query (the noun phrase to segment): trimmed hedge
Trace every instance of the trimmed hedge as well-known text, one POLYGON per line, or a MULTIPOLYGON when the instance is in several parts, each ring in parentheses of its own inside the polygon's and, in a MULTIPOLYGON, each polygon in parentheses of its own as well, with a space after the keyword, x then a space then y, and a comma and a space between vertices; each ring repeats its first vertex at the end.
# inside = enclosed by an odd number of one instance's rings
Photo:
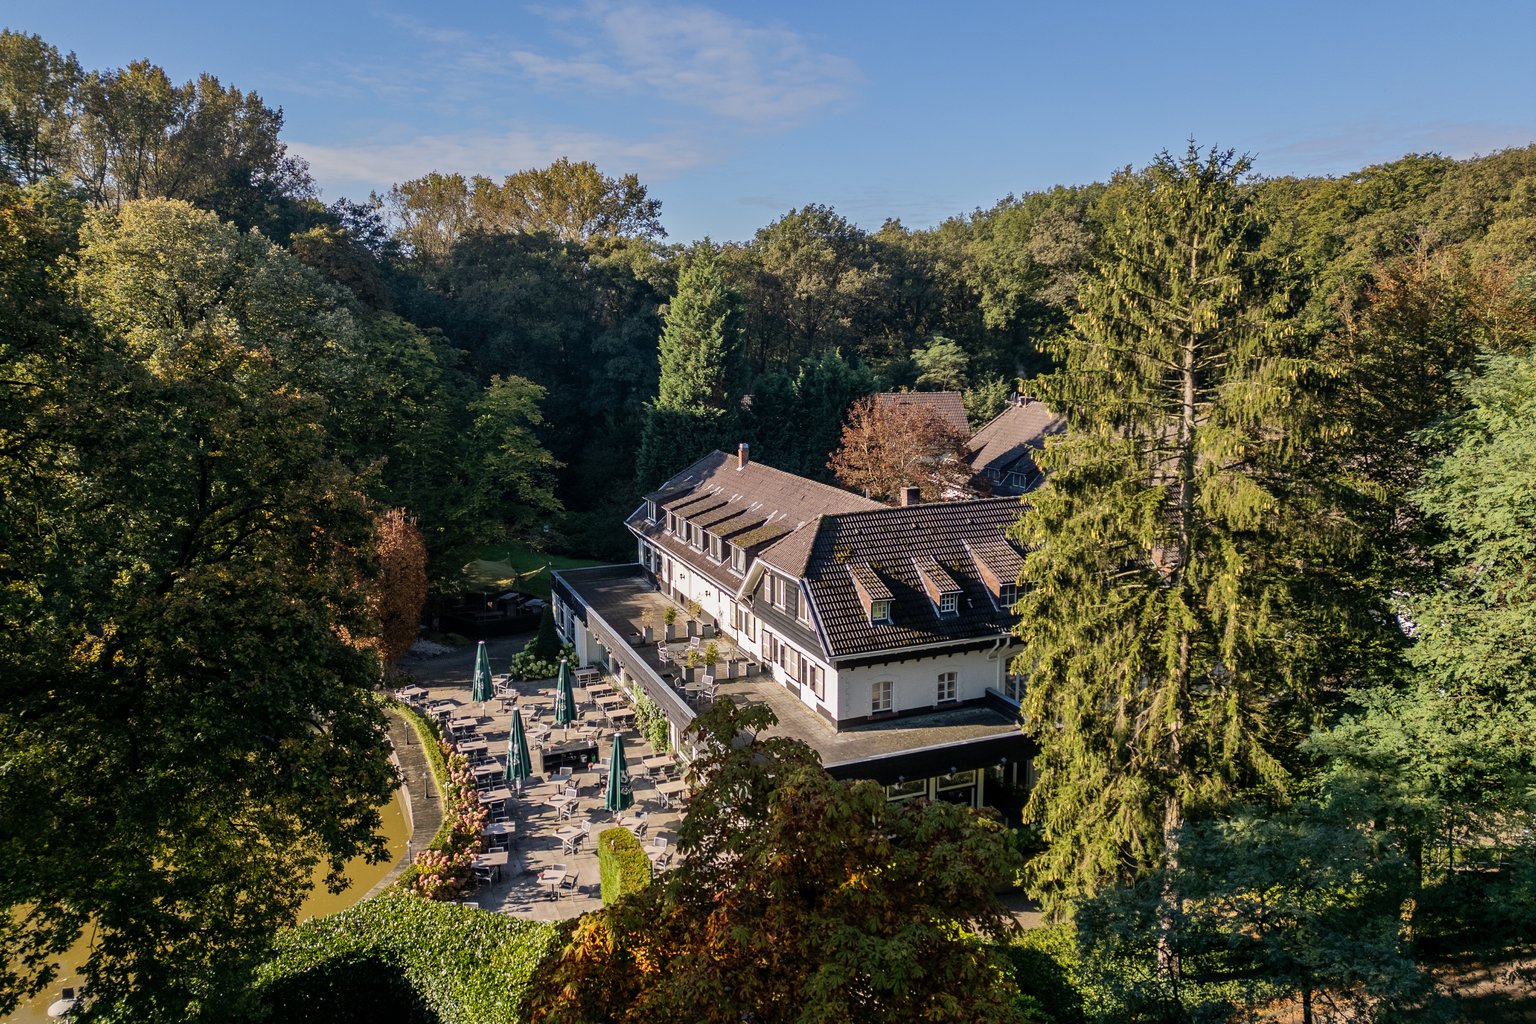
POLYGON ((559 958, 569 925, 521 921, 469 907, 420 899, 395 889, 336 914, 312 920, 281 935, 272 958, 258 969, 250 1024, 315 1020, 335 1024, 419 1024, 441 1022, 514 1024, 527 1019, 530 982, 559 958))
POLYGON ((601 898, 605 905, 611 904, 623 896, 647 887, 652 879, 651 863, 639 841, 628 828, 616 827, 601 831, 596 839, 601 885, 601 898))

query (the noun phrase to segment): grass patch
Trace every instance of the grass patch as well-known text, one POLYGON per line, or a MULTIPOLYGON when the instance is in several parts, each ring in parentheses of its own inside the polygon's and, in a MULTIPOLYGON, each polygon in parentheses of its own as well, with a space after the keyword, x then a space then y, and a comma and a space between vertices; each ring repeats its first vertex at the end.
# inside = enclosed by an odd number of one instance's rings
POLYGON ((484 590, 515 590, 549 600, 551 581, 548 570, 585 567, 606 564, 600 561, 576 558, 539 552, 525 546, 498 546, 482 553, 482 558, 464 567, 462 574, 464 588, 469 591, 484 590))

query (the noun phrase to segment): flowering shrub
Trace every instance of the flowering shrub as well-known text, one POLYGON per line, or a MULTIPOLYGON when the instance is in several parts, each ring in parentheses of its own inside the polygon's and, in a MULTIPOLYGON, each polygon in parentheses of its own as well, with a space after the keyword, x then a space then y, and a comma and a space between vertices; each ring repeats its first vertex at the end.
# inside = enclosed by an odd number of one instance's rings
POLYGON ((411 881, 411 891, 428 899, 449 900, 457 898, 468 886, 472 873, 473 858, 483 850, 481 832, 487 820, 487 812, 478 802, 473 778, 466 757, 455 752, 446 741, 439 740, 445 771, 443 800, 444 821, 430 848, 419 853, 414 860, 416 871, 411 881))

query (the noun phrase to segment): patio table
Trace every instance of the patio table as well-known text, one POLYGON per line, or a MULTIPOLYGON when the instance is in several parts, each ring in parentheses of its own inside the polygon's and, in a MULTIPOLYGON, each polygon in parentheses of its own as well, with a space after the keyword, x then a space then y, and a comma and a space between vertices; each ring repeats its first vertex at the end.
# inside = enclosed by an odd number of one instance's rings
POLYGON ((504 772, 503 766, 495 762, 488 762, 471 768, 472 774, 477 786, 480 786, 500 778, 504 772))
POLYGON ((575 853, 583 836, 582 830, 575 826, 562 826, 556 830, 555 834, 561 844, 563 852, 571 854, 575 853))
POLYGON ((495 879, 499 880, 503 869, 509 862, 509 854, 505 851, 492 851, 477 855, 472 862, 472 868, 490 868, 495 879))
POLYGON ((512 795, 511 791, 505 787, 498 787, 480 792, 478 798, 481 805, 490 806, 499 803, 504 804, 512 795))
POLYGON ((677 760, 671 755, 660 755, 642 759, 641 764, 648 770, 656 771, 668 769, 674 766, 677 760))
POLYGON ((482 758, 489 753, 489 743, 479 738, 462 742, 456 745, 457 751, 473 762, 477 758, 482 758))
POLYGON ((575 681, 582 683, 587 683, 595 681, 602 677, 602 672, 597 668, 588 666, 577 669, 575 673, 575 681))
POLYGON ((503 822, 492 822, 482 828, 482 835, 488 838, 493 838, 514 835, 516 826, 514 822, 509 821, 503 822))
POLYGON ((686 801, 686 784, 681 781, 670 781, 661 783, 656 786, 656 791, 660 794, 667 806, 671 806, 673 801, 686 801))
POLYGON ((551 899, 558 899, 557 887, 564 878, 566 873, 565 867, 561 865, 543 869, 538 876, 539 882, 549 886, 551 899))

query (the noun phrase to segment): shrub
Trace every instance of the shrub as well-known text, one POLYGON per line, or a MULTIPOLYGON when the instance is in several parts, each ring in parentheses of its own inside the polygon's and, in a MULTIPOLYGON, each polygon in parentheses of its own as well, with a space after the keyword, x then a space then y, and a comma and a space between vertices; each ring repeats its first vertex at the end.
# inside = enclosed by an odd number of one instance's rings
POLYGON ((523 681, 548 679, 557 675, 559 660, 563 658, 575 663, 574 646, 568 645, 559 648, 555 657, 548 660, 540 656, 537 647, 539 638, 535 637, 519 652, 512 657, 509 668, 509 673, 514 680, 523 681))
POLYGON ((528 1019, 528 983, 560 955, 566 926, 522 921, 472 908, 414 899, 395 889, 332 916, 314 919, 279 936, 272 957, 258 969, 250 1024, 324 1019, 329 1024, 415 1024, 427 1021, 510 1022, 528 1019))
POLYGON ((538 657, 546 661, 557 660, 561 647, 555 624, 551 605, 546 603, 541 614, 536 636, 531 646, 538 657))
POLYGON ((601 896, 605 905, 609 905, 625 895, 647 887, 651 883, 652 872, 650 862, 638 839, 626 828, 617 827, 604 830, 598 835, 597 846, 601 885, 601 896))
POLYGON ((667 752, 670 748, 670 735, 669 724, 659 706, 644 691, 637 689, 630 695, 636 712, 637 731, 648 740, 653 750, 658 754, 667 752))
POLYGON ((1018 989, 1029 998, 1021 1009, 1032 1010, 1036 1018, 1059 1024, 1082 1024, 1086 1021, 1085 1002, 1079 978, 1079 954, 1071 925, 1049 925, 1024 931, 1012 942, 1000 948, 1009 965, 1018 989))

